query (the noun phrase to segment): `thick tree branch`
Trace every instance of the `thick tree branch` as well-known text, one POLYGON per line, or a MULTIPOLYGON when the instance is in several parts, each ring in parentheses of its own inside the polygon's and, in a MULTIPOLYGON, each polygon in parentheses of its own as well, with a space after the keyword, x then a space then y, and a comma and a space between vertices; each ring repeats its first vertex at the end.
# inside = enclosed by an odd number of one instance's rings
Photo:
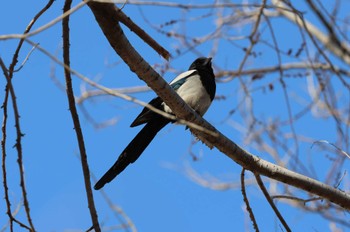
POLYGON ((192 131, 195 135, 210 147, 214 146, 244 168, 260 174, 304 190, 310 193, 315 194, 347 209, 350 209, 350 195, 344 192, 322 183, 316 180, 294 172, 280 166, 271 163, 251 154, 240 147, 218 131, 211 125, 197 114, 188 106, 184 102, 170 87, 157 72, 155 72, 131 45, 125 36, 118 22, 117 11, 116 7, 112 4, 104 4, 93 2, 87 3, 92 11, 103 32, 111 45, 118 54, 130 68, 134 72, 152 88, 164 101, 178 117, 195 123, 215 132, 217 135, 208 134, 193 130, 192 131))

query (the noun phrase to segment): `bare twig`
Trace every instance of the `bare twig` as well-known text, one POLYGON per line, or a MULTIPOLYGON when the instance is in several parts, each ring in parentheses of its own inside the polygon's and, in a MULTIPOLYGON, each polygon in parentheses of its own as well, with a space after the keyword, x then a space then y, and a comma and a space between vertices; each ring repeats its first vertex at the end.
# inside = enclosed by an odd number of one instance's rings
MULTIPOLYGON (((239 73, 238 71, 220 71, 215 74, 218 79, 219 77, 218 81, 220 81, 224 82, 232 80, 232 78, 237 76, 239 75, 243 76, 244 75, 259 75, 263 78, 263 75, 275 72, 279 72, 281 70, 285 71, 294 70, 304 70, 302 69, 308 70, 333 71, 332 67, 328 64, 320 63, 300 62, 296 62, 294 63, 286 63, 279 65, 271 66, 267 66, 260 68, 247 69, 243 70, 239 73), (228 78, 223 78, 226 77, 228 78)), ((350 77, 350 72, 347 70, 339 67, 333 66, 337 72, 347 76, 350 77)))
MULTIPOLYGON (((7 177, 6 164, 6 146, 7 130, 6 126, 7 122, 7 102, 6 100, 6 104, 3 105, 3 110, 4 116, 2 128, 3 137, 1 142, 2 150, 2 166, 3 178, 3 182, 5 193, 5 200, 7 208, 7 214, 9 218, 10 227, 10 231, 12 232, 13 230, 13 222, 17 223, 22 227, 30 230, 30 228, 14 218, 11 211, 11 204, 8 191, 7 177)), ((6 67, 0 56, 0 66, 6 79, 10 80, 6 67)))
MULTIPOLYGON (((130 5, 138 5, 151 6, 168 7, 172 8, 189 9, 202 9, 223 8, 244 7, 251 7, 260 8, 262 4, 256 3, 233 3, 227 2, 212 4, 196 4, 188 3, 186 4, 174 2, 158 1, 133 1, 127 0, 129 1, 121 0, 94 0, 94 2, 105 3, 110 3, 130 5)), ((266 10, 267 9, 273 9, 277 7, 273 5, 265 5, 266 10)), ((291 10, 287 7, 280 7, 284 10, 291 10)))
POLYGON ((272 208, 276 215, 279 219, 283 225, 286 230, 290 232, 291 230, 281 214, 280 213, 270 196, 263 183, 259 174, 255 173, 254 174, 258 184, 264 195, 267 200, 272 208))
MULTIPOLYGON (((33 222, 30 215, 30 211, 29 202, 27 196, 27 192, 25 183, 24 172, 23 158, 22 141, 22 136, 25 135, 21 132, 20 119, 19 112, 17 104, 15 92, 13 87, 12 82, 9 76, 5 74, 6 72, 4 71, 5 76, 7 83, 7 89, 11 98, 13 109, 14 114, 15 126, 17 137, 15 146, 17 151, 18 157, 17 161, 18 163, 20 175, 20 184, 22 192, 24 206, 28 222, 30 225, 30 230, 35 231, 33 222)), ((8 192, 8 188, 7 184, 6 174, 4 174, 4 187, 8 192)), ((11 221, 19 222, 16 220, 12 217, 11 211, 9 211, 7 213, 11 221)), ((0 65, 3 70, 5 70, 5 65, 0 57, 0 65)), ((10 210, 10 203, 7 192, 7 204, 8 210, 10 210)), ((6 173, 5 161, 3 157, 3 172, 6 173)), ((25 227, 28 227, 21 223, 18 224, 25 227)), ((3 155, 6 154, 3 150, 3 155)), ((3 129, 4 127, 6 125, 3 125, 3 129)), ((12 230, 12 225, 11 228, 12 230)))
MULTIPOLYGON (((287 109, 289 121, 289 125, 293 135, 295 151, 294 157, 293 157, 295 161, 293 164, 299 165, 299 144, 296 133, 293 120, 293 115, 291 105, 290 98, 288 94, 285 82, 283 73, 284 69, 280 69, 279 72, 279 81, 282 87, 285 101, 287 109)), ((278 66, 281 66, 282 64, 281 56, 279 52, 279 48, 277 40, 273 30, 272 31, 272 26, 269 19, 266 17, 267 24, 270 30, 272 39, 273 39, 273 44, 275 45, 277 58, 278 60, 278 66)), ((295 165, 292 165, 292 169, 295 169, 295 165)))
MULTIPOLYGON (((102 90, 88 90, 90 91, 86 91, 82 92, 81 96, 76 98, 76 102, 77 104, 81 104, 86 100, 92 97, 101 96, 105 96, 110 94, 102 90)), ((111 91, 112 91, 125 94, 136 93, 144 92, 152 90, 147 86, 134 86, 136 87, 123 88, 111 89, 111 91)))
POLYGON ((261 4, 257 17, 256 15, 256 21, 249 36, 249 40, 250 44, 248 48, 246 50, 245 55, 242 60, 239 66, 238 71, 238 76, 242 86, 246 95, 249 96, 249 94, 248 90, 242 80, 240 76, 241 71, 242 71, 245 64, 253 49, 253 48, 256 44, 259 38, 258 28, 260 25, 261 20, 263 13, 264 8, 266 4, 266 0, 263 0, 262 6, 261 4))
MULTIPOLYGON (((13 232, 13 223, 11 209, 11 205, 9 196, 7 179, 6 162, 6 158, 7 154, 6 150, 7 132, 7 126, 8 113, 7 115, 8 109, 7 110, 8 105, 7 102, 8 94, 5 95, 7 96, 4 100, 4 102, 2 106, 3 110, 2 134, 1 146, 2 150, 2 166, 3 182, 6 206, 7 208, 7 214, 9 218, 10 227, 10 231, 13 232)), ((10 79, 8 75, 9 75, 7 69, 0 56, 0 63, 4 76, 6 76, 6 79, 10 79)))
POLYGON ((246 211, 247 210, 251 221, 253 225, 254 230, 257 232, 259 231, 259 227, 258 226, 253 212, 251 207, 246 193, 245 184, 245 170, 243 167, 241 174, 241 188, 243 199, 245 203, 246 207, 246 211))
POLYGON ((319 201, 323 199, 319 197, 310 198, 308 199, 304 199, 297 197, 293 196, 281 195, 275 195, 270 197, 273 199, 284 199, 291 200, 295 201, 300 202, 303 204, 305 204, 309 202, 315 201, 319 201))
POLYGON ((323 143, 328 144, 334 147, 334 149, 335 147, 337 151, 344 155, 348 158, 350 159, 350 155, 346 152, 334 144, 326 140, 317 140, 319 141, 315 141, 312 145, 311 148, 316 144, 323 143))
MULTIPOLYGON (((34 51, 37 46, 37 45, 33 46, 32 48, 27 55, 19 67, 15 70, 14 71, 14 72, 18 72, 19 71, 23 68, 25 64, 28 60, 30 56, 34 51)), ((21 41, 23 41, 22 39, 21 41)))

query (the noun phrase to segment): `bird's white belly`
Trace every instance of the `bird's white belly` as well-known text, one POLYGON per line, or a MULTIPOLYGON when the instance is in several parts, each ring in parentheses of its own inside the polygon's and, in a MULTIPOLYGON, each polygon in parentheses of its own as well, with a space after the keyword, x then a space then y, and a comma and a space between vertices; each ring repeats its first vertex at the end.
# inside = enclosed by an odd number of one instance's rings
MULTIPOLYGON (((197 77, 192 77, 187 80, 186 81, 177 91, 177 92, 182 99, 193 109, 202 116, 203 116, 209 107, 211 103, 211 100, 209 95, 206 90, 202 84, 200 79, 199 76, 197 77)), ((165 112, 170 113, 172 113, 171 109, 165 104, 164 107, 165 112)))

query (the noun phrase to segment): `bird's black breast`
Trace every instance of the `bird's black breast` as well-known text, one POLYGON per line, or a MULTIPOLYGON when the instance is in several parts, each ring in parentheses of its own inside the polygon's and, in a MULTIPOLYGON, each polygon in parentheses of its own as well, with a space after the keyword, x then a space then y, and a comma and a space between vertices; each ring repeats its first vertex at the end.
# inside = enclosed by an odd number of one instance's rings
POLYGON ((211 101, 214 99, 216 91, 216 85, 215 78, 214 74, 212 70, 203 69, 199 69, 196 71, 198 71, 200 78, 201 81, 203 85, 210 97, 211 101))

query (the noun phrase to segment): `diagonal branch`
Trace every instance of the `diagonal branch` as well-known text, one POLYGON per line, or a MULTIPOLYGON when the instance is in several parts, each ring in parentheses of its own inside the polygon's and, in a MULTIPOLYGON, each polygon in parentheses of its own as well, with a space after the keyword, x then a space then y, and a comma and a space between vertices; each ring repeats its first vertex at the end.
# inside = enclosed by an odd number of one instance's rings
POLYGON ((113 48, 129 67, 134 72, 152 88, 156 93, 170 107, 177 117, 193 122, 217 133, 217 135, 209 134, 192 129, 191 130, 195 135, 210 147, 214 146, 234 161, 244 168, 260 174, 304 190, 310 193, 315 194, 347 209, 350 209, 350 195, 344 192, 313 179, 289 170, 285 168, 266 161, 246 151, 240 147, 218 131, 211 125, 192 110, 170 87, 164 80, 140 55, 132 46, 125 36, 119 24, 116 7, 112 4, 104 4, 93 2, 89 2, 88 4, 107 39, 113 48))
POLYGON ((163 47, 159 44, 141 28, 136 24, 126 15, 125 15, 121 9, 118 9, 117 13, 118 17, 118 20, 128 27, 128 28, 136 34, 146 43, 161 55, 161 56, 167 60, 169 60, 170 56, 170 53, 163 47))
POLYGON ((256 173, 254 173, 256 180, 260 188, 268 202, 278 218, 286 230, 286 231, 291 232, 291 230, 283 217, 277 208, 267 190, 264 185, 262 180, 261 179, 260 175, 259 175, 256 173))

